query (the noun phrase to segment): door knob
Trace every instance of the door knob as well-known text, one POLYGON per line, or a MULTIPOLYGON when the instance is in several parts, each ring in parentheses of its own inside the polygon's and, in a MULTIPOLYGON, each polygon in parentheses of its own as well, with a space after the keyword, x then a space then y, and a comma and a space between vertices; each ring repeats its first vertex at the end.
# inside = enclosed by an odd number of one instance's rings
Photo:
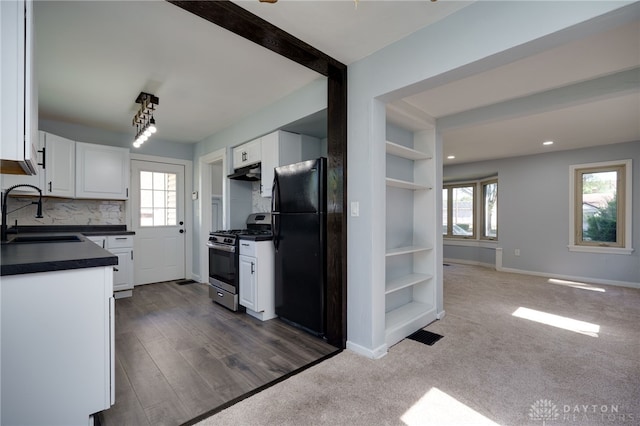
POLYGON ((182 229, 179 230, 180 233, 184 233, 184 230, 182 229))

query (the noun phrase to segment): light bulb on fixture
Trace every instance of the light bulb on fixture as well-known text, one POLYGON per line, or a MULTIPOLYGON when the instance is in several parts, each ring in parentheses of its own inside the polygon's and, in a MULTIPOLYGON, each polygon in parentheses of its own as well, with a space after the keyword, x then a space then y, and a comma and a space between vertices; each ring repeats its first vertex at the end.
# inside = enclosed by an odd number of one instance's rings
POLYGON ((136 148, 138 148, 143 144, 137 140, 133 143, 133 146, 136 148))
POLYGON ((155 133, 156 133, 157 129, 155 125, 155 120, 152 115, 150 120, 148 129, 152 134, 155 133))

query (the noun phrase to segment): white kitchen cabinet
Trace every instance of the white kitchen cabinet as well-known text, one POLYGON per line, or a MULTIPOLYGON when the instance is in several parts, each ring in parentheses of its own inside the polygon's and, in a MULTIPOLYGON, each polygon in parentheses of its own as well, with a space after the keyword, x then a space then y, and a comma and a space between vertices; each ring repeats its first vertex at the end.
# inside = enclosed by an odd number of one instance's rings
POLYGON ((107 236, 106 249, 110 252, 118 257, 118 264, 114 268, 114 295, 116 299, 123 297, 130 297, 134 286, 133 282, 134 278, 133 251, 133 236, 128 235, 126 236, 107 236))
POLYGON ((436 194, 429 183, 435 181, 436 172, 431 154, 435 148, 435 130, 427 130, 414 133, 412 148, 391 142, 386 142, 387 165, 386 192, 386 213, 385 294, 385 342, 390 346, 437 319, 436 306, 436 257, 433 249, 436 241, 436 233, 441 231, 441 212, 435 212, 436 194))
POLYGON ((92 414, 110 408, 115 401, 114 360, 114 331, 113 274, 111 266, 98 267, 6 276, 2 276, 2 294, 0 310, 2 328, 1 363, 1 411, 0 424, 7 425, 23 424, 34 425, 88 425, 92 414))
POLYGON ((274 262, 274 250, 272 241, 255 241, 240 239, 239 267, 239 303, 246 308, 248 314, 262 321, 268 320, 276 317, 275 311, 274 262))
POLYGON ((102 145, 76 142, 75 183, 75 198, 123 200, 128 199, 129 173, 129 150, 124 148, 102 145))
POLYGON ((237 169, 255 164, 261 163, 261 142, 259 138, 258 139, 248 142, 233 149, 233 165, 234 169, 237 169))
MULTIPOLYGON (((41 189, 45 196, 45 171, 43 167, 44 161, 45 161, 43 148, 44 146, 44 133, 40 131, 39 135, 37 148, 38 152, 37 157, 37 173, 32 175, 14 174, 0 174, 1 185, 0 183, 3 192, 10 187, 20 184, 27 184, 35 186, 41 189)), ((38 194, 34 190, 27 188, 17 188, 10 194, 38 194)))
POLYGON ((239 255, 239 271, 240 277, 239 288, 239 304, 255 312, 257 308, 257 260, 256 258, 243 255, 239 255))
POLYGON ((279 166, 291 164, 301 161, 302 157, 302 148, 301 135, 283 131, 277 131, 261 137, 261 193, 262 197, 271 197, 272 193, 272 186, 274 175, 274 169, 279 166))
POLYGON ((3 173, 32 175, 37 173, 38 115, 37 78, 35 78, 34 47, 33 3, 29 0, 17 0, 15 1, 0 1, 0 34, 2 57, 0 64, 0 124, 1 158, 0 167, 3 173))
POLYGON ((104 249, 106 249, 106 241, 107 237, 105 236, 87 236, 89 237, 85 237, 99 246, 104 249))
POLYGON ((76 161, 75 141, 52 134, 48 133, 44 133, 45 159, 45 174, 44 195, 58 197, 75 198, 75 159, 76 161))
POLYGON ((134 267, 133 250, 133 236, 129 235, 117 235, 115 236, 89 236, 86 238, 118 257, 118 265, 113 266, 114 284, 113 282, 114 296, 117 299, 132 296, 134 267))

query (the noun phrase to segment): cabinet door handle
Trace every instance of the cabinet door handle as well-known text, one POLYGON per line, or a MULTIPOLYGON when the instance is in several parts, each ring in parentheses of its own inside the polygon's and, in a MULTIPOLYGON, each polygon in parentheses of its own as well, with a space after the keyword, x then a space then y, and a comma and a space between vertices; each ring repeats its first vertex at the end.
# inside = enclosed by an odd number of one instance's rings
POLYGON ((52 181, 50 181, 48 185, 49 187, 49 192, 52 192, 52 181))
POLYGON ((247 161, 247 154, 246 152, 242 152, 242 161, 247 161))
POLYGON ((38 165, 41 165, 43 169, 46 169, 46 157, 45 155, 46 151, 46 147, 43 147, 42 150, 38 150, 37 152, 42 153, 42 163, 38 163, 38 165))
POLYGON ((115 267, 113 269, 114 272, 119 272, 119 269, 115 267))
POLYGON ((115 237, 116 240, 125 240, 128 238, 126 237, 115 237))
POLYGON ((240 245, 247 247, 251 246, 247 243, 243 243, 240 245))
POLYGON ((255 270, 255 265, 252 261, 251 263, 251 273, 254 274, 255 270))

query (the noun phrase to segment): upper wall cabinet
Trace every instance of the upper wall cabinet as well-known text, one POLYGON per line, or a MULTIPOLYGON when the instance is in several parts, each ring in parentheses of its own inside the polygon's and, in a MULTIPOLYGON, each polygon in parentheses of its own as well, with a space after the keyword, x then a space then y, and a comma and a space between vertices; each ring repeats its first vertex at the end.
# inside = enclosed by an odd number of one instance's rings
POLYGON ((0 125, 1 173, 32 175, 37 173, 38 117, 37 83, 34 73, 34 50, 33 5, 31 1, 20 0, 16 1, 0 1, 0 37, 2 48, 2 61, 0 61, 0 125))
POLYGON ((283 131, 276 131, 276 132, 266 135, 261 138, 262 163, 261 164, 261 193, 262 197, 271 197, 272 193, 272 185, 275 167, 291 164, 301 161, 302 155, 302 148, 301 135, 283 131))
POLYGON ((76 198, 124 200, 128 198, 129 172, 129 150, 117 147, 76 142, 76 171, 75 176, 76 198))
MULTIPOLYGON (((35 186, 42 190, 44 196, 45 194, 45 171, 44 166, 45 162, 44 145, 44 133, 40 131, 40 136, 38 140, 38 153, 37 174, 32 175, 16 174, 0 174, 0 186, 3 192, 7 189, 15 185, 26 184, 35 186)), ((12 194, 35 194, 34 189, 23 187, 19 187, 12 191, 12 194)))
POLYGON ((45 165, 44 174, 45 176, 44 195, 50 196, 71 198, 75 198, 75 161, 76 157, 75 146, 76 142, 72 140, 48 133, 41 132, 44 141, 45 153, 45 165))
POLYGON ((255 164, 261 163, 261 142, 259 138, 250 142, 248 142, 233 149, 233 165, 234 169, 237 169, 255 164))

